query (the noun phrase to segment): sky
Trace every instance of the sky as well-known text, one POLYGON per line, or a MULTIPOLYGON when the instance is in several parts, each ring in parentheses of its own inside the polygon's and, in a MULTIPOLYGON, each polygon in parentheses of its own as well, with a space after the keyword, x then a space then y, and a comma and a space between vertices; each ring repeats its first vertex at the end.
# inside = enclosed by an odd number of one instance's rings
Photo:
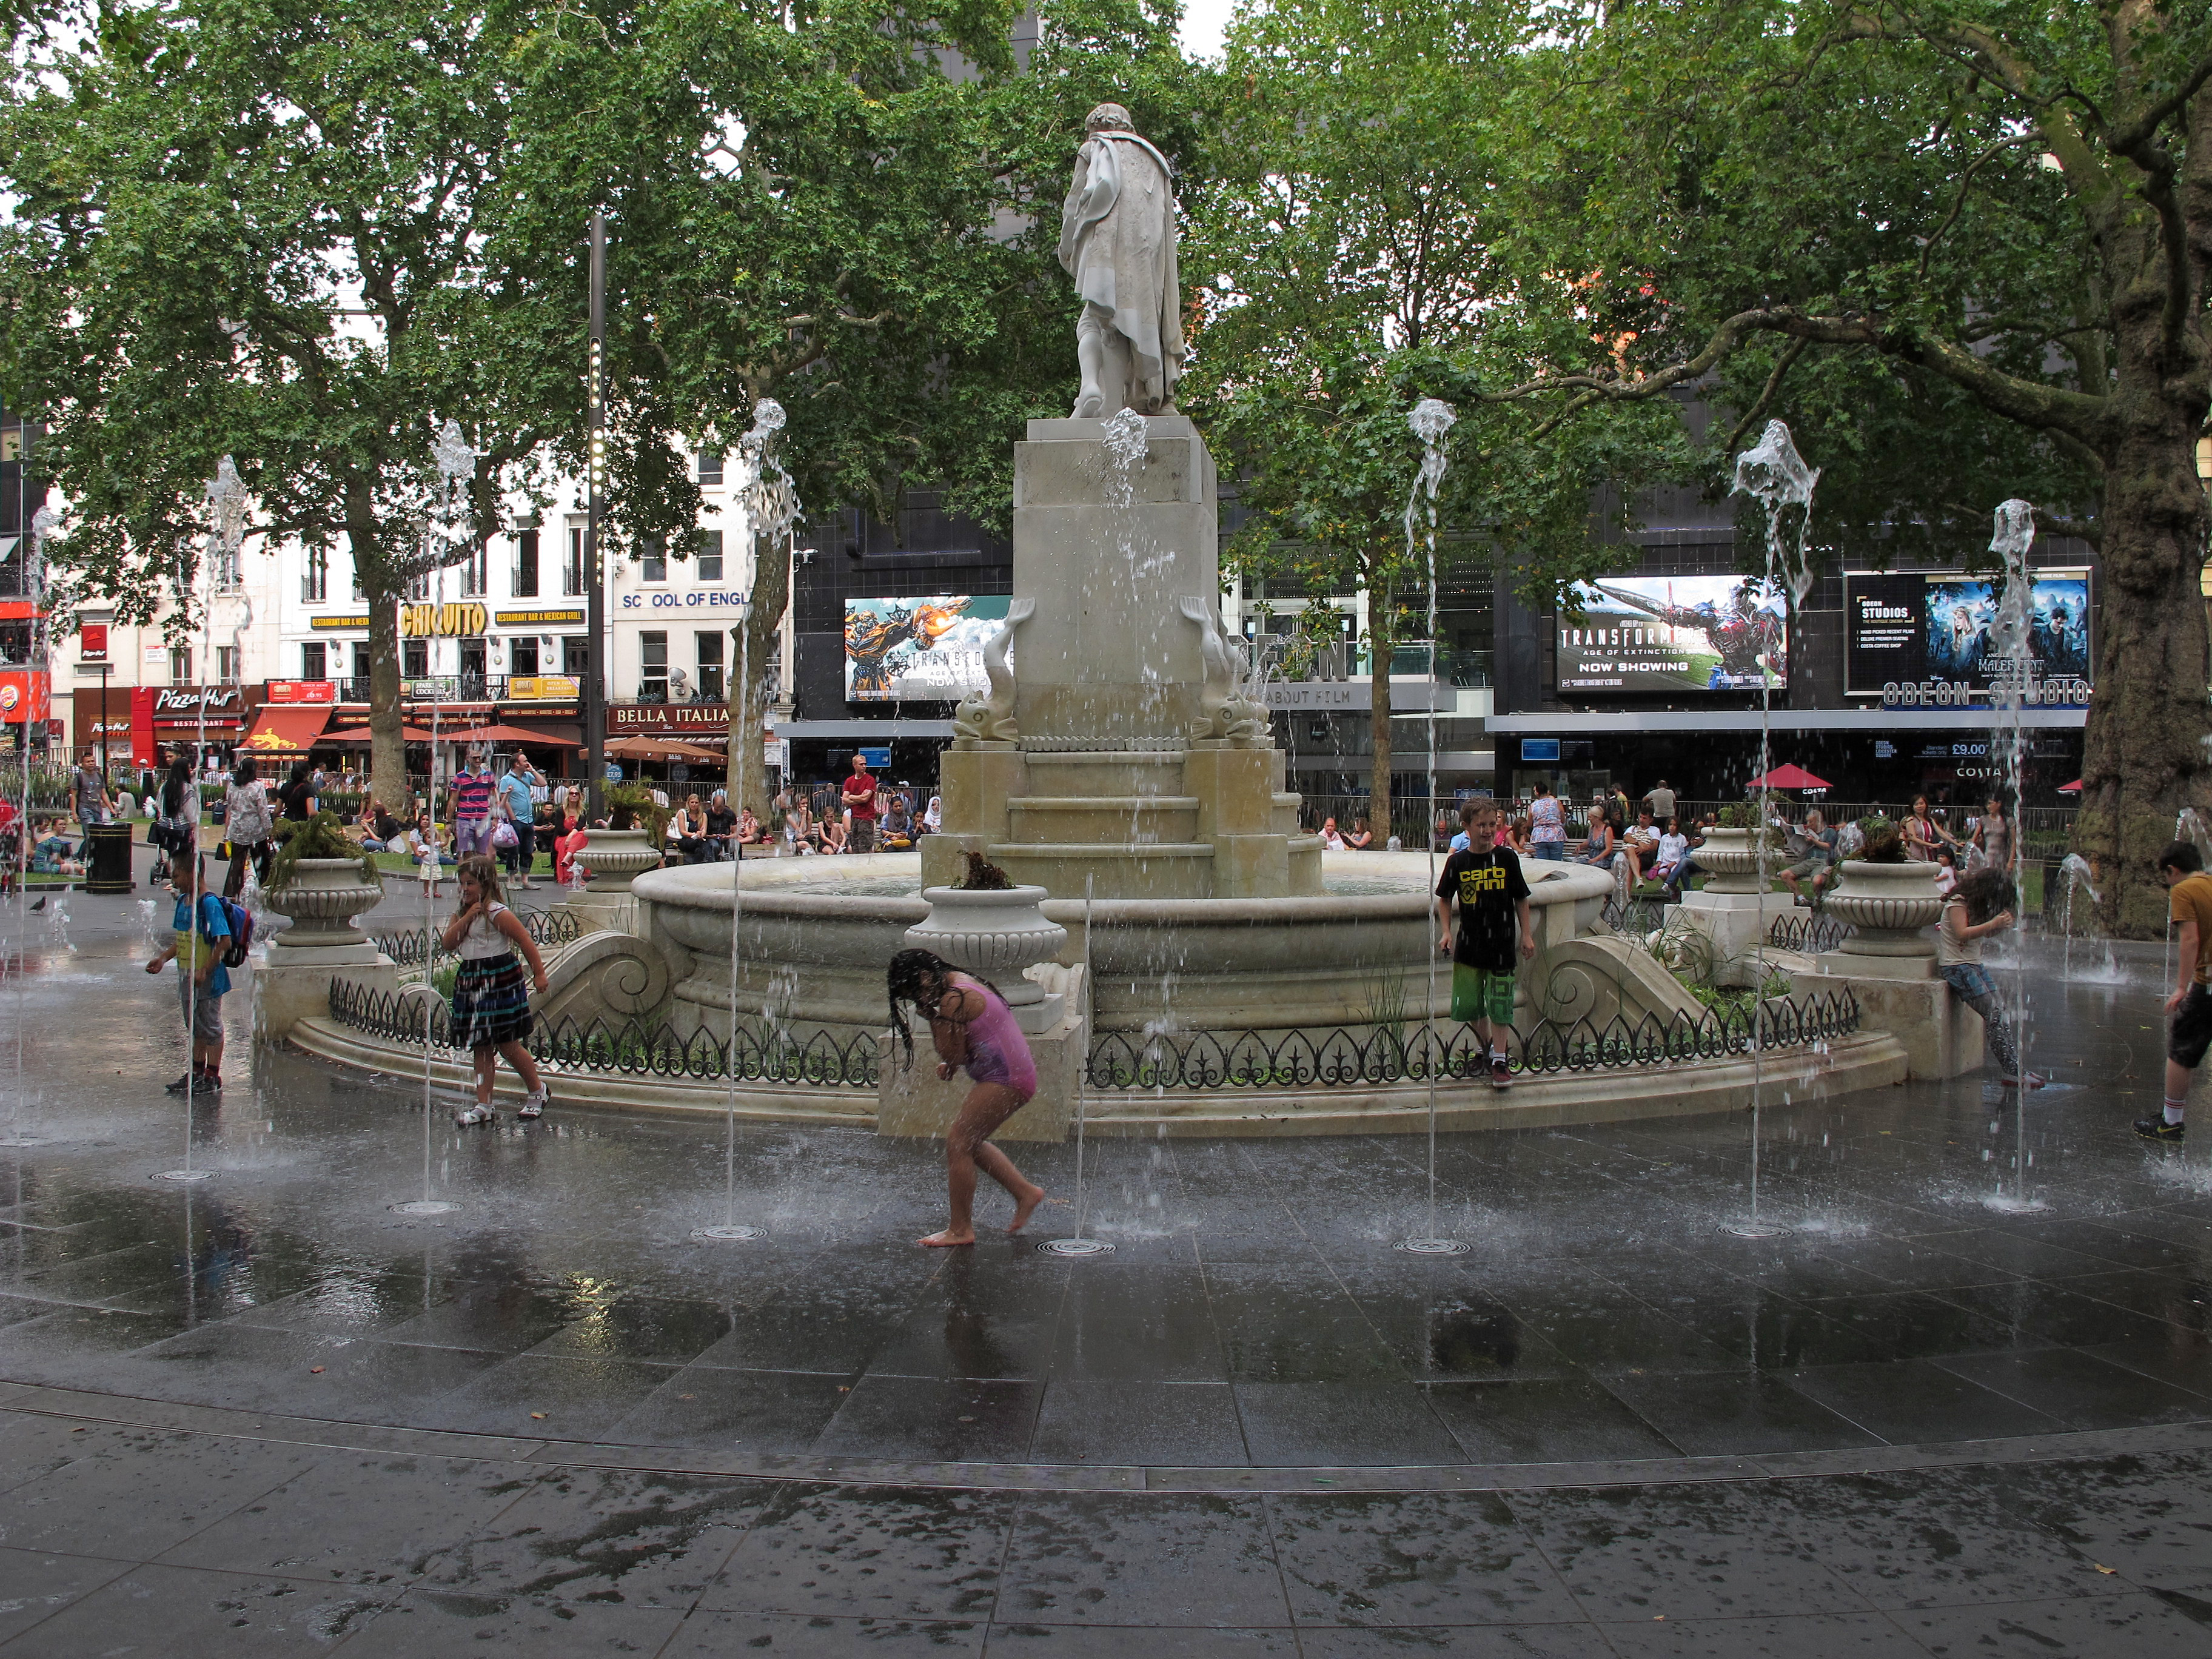
POLYGON ((1218 55, 1221 48, 1222 39, 1235 8, 1235 0, 1184 0, 1184 11, 1178 39, 1187 58, 1207 58, 1218 55))

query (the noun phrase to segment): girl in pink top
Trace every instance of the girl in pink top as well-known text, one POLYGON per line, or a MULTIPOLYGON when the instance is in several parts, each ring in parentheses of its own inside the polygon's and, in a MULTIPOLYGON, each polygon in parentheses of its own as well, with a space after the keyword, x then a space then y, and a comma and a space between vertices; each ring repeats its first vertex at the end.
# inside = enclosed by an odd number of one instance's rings
POLYGON ((956 1069, 965 1069, 973 1085, 945 1135, 950 1200, 949 1226, 917 1242, 930 1248, 974 1244, 972 1210, 978 1167, 1007 1190, 1017 1206, 1007 1232, 1018 1232, 1046 1196, 988 1139, 1033 1096, 1038 1085, 1035 1064, 1018 1023, 1004 1000, 988 982, 960 972, 929 951, 909 948, 894 955, 887 975, 891 1020, 910 1066, 914 1047, 903 1006, 909 1003, 929 1023, 940 1079, 949 1080, 956 1069))

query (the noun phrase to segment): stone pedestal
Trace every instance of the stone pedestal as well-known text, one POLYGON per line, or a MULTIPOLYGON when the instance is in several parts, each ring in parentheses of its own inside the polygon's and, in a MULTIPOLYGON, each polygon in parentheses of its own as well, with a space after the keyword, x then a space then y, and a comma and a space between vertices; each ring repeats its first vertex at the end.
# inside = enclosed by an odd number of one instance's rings
POLYGON ((1815 971, 1791 975, 1795 995, 1831 994, 1846 988, 1858 1000, 1861 1031, 1883 1032, 1895 1036, 1905 1047, 1910 1078, 1944 1079, 1976 1070, 1984 1063, 1984 1026, 1980 1016, 1955 996, 1937 971, 1932 957, 1873 956, 1831 951, 1814 957, 1815 971))
MULTIPOLYGON (((1087 1062, 1090 1043, 1080 969, 1042 969, 1048 990, 1058 988, 1063 1014, 1053 1030, 1026 1037, 1038 1074, 1038 1092, 992 1137, 1005 1141, 1060 1142, 1072 1133, 1081 1067, 1087 1062)), ((938 1079, 936 1057, 926 1030, 917 1029, 913 1064, 906 1067, 895 1034, 887 1030, 878 1035, 883 1060, 879 1076, 877 1130, 882 1135, 941 1138, 973 1085, 963 1072, 956 1071, 949 1080, 938 1079)))
POLYGON ((1756 957, 1759 945, 1778 915, 1789 914, 1795 907, 1790 894, 1718 890, 1711 887, 1686 894, 1677 908, 1712 940, 1716 983, 1725 986, 1750 988, 1757 972, 1756 957))
POLYGON ((944 831, 922 843, 925 884, 957 882, 967 852, 981 852, 1017 881, 1046 886, 1055 898, 1080 898, 1087 883, 1097 899, 1265 898, 1322 890, 1317 842, 1304 834, 1261 710, 1240 700, 1236 680, 1243 645, 1221 635, 1215 465, 1192 422, 1178 415, 1146 420, 1141 450, 1117 461, 1103 420, 1033 420, 1015 453, 1014 614, 1010 712, 1019 741, 963 738, 940 758, 944 831))
MULTIPOLYGON (((283 1042, 301 1019, 327 1016, 331 981, 340 978, 389 994, 397 993, 399 982, 397 964, 370 944, 292 946, 281 935, 268 947, 264 962, 252 969, 256 1036, 270 1042, 283 1042)), ((234 982, 243 981, 247 969, 232 969, 234 982)))

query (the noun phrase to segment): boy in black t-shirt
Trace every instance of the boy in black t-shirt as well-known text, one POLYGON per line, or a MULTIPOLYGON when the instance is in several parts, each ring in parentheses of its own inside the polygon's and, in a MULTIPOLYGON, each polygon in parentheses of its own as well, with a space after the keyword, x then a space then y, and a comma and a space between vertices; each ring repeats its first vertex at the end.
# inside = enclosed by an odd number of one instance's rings
POLYGON ((1474 1024, 1477 1036, 1488 1048, 1492 1087, 1504 1088, 1511 1082, 1504 1035, 1511 1030, 1515 994, 1514 972, 1518 958, 1533 956, 1535 949, 1529 914, 1529 889, 1512 849, 1495 846, 1496 811, 1493 801, 1480 798, 1463 805, 1460 813, 1469 846, 1447 859, 1436 893, 1440 935, 1437 949, 1454 957, 1451 1017, 1474 1024), (1455 899, 1459 907, 1455 943, 1450 911, 1455 899))

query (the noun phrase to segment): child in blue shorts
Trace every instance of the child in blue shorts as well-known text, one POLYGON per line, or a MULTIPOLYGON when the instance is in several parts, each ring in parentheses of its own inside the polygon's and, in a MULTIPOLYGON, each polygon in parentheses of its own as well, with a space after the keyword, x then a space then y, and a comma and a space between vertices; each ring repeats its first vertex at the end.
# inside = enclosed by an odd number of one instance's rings
POLYGON ((1511 1080, 1505 1037, 1512 1028, 1516 961, 1535 952, 1529 909, 1529 888, 1512 848, 1495 846, 1496 809, 1493 800, 1478 798, 1461 807, 1469 845, 1447 858, 1436 893, 1440 934, 1437 949, 1454 957, 1451 1017, 1470 1024, 1488 1051, 1490 1079, 1494 1088, 1505 1089, 1511 1080), (1455 938, 1451 911, 1456 901, 1459 923, 1455 938))

